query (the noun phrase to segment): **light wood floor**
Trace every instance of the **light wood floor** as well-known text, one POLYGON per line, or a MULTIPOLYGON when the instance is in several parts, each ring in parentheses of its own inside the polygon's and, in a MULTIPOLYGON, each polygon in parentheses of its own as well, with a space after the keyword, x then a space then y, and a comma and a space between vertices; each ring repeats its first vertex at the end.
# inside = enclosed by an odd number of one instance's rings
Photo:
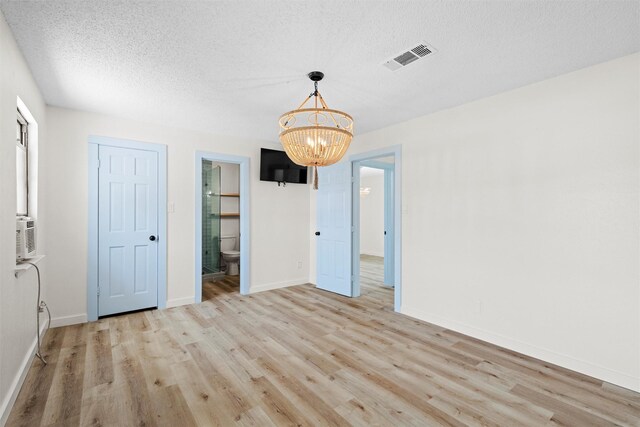
POLYGON ((203 294, 202 297, 202 301, 205 301, 213 299, 218 295, 221 289, 222 289, 229 293, 234 292, 239 293, 240 276, 228 276, 224 275, 221 279, 214 281, 203 282, 202 290, 203 294))
POLYGON ((223 282, 206 288, 208 298, 203 304, 136 313, 85 324, 53 329, 47 333, 43 347, 50 364, 44 367, 37 359, 33 364, 8 421, 8 426, 85 426, 193 426, 354 425, 425 426, 445 425, 532 426, 571 425, 575 426, 640 425, 640 395, 392 312, 389 306, 390 288, 364 286, 360 299, 345 298, 304 285, 241 297, 235 285, 223 282))
POLYGON ((379 286, 387 288, 389 287, 384 284, 384 257, 362 254, 360 256, 360 281, 361 285, 370 286, 379 286))
MULTIPOLYGON (((379 293, 375 296, 382 302, 386 300, 388 302, 387 307, 393 309, 393 289, 384 284, 384 257, 362 254, 360 257, 360 282, 361 288, 367 288, 368 292, 379 293)), ((217 295, 217 291, 221 286, 227 289, 231 292, 239 292, 239 286, 240 276, 225 276, 215 281, 203 282, 203 301, 209 300, 213 298, 217 295)))

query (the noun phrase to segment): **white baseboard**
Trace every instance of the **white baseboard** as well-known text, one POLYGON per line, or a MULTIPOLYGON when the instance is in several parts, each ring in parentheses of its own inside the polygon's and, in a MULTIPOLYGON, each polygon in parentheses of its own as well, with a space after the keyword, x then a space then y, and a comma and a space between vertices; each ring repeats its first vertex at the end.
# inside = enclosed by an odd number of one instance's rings
POLYGON ((538 359, 599 379, 640 393, 640 379, 624 373, 563 354, 523 342, 488 331, 435 315, 403 305, 401 313, 469 336, 538 359))
POLYGON ((80 314, 58 317, 52 318, 51 323, 51 327, 59 327, 72 325, 76 324, 87 323, 87 315, 85 312, 84 314, 80 314))
POLYGON ((193 304, 195 303, 195 299, 192 295, 191 297, 186 297, 167 300, 166 304, 166 308, 169 308, 176 307, 184 305, 193 304))
MULTIPOLYGON (((308 283, 308 278, 301 278, 295 280, 263 284, 257 285, 253 285, 250 287, 249 294, 286 287, 308 283)), ((166 308, 170 308, 184 305, 193 304, 195 303, 195 299, 192 295, 191 297, 186 297, 167 300, 166 308)))
MULTIPOLYGON (((23 384, 36 352, 37 346, 37 338, 34 338, 34 340, 23 360, 5 397, 4 398, 0 407, 0 426, 5 426, 12 408, 16 400, 20 390, 23 384)), ((42 340, 47 329, 47 320, 45 320, 41 326, 40 331, 40 336, 42 340)))
POLYGON ((250 286, 249 294, 282 288, 298 285, 309 283, 308 278, 298 278, 300 279, 288 280, 290 281, 276 282, 263 284, 253 285, 250 286))

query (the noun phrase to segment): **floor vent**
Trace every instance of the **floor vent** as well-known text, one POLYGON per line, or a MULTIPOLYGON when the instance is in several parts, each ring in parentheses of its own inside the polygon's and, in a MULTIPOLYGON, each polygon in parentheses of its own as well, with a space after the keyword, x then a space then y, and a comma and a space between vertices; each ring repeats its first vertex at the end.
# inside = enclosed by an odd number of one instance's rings
POLYGON ((392 59, 391 59, 382 64, 391 71, 395 71, 408 65, 422 58, 434 53, 435 49, 431 46, 425 43, 421 43, 416 46, 408 50, 397 55, 392 59))

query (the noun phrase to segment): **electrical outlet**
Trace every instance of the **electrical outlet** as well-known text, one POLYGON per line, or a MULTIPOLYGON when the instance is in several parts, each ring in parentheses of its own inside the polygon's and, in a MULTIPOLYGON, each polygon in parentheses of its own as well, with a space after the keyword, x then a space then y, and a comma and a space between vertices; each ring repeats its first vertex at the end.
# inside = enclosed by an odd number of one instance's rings
POLYGON ((175 204, 174 202, 170 202, 168 205, 167 212, 170 213, 174 213, 175 211, 175 204))
POLYGON ((298 261, 297 266, 298 269, 302 269, 302 265, 303 265, 302 261, 298 261))

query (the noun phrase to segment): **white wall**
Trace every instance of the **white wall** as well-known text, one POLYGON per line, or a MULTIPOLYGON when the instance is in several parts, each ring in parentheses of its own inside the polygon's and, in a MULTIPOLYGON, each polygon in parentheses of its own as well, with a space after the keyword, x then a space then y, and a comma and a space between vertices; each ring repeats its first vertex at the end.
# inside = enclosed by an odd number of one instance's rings
POLYGON ((635 54, 353 138, 351 154, 402 143, 402 224, 402 312, 638 391, 640 391, 640 294, 639 237, 640 55, 635 54))
POLYGON ((369 194, 364 195, 360 195, 360 253, 375 256, 384 257, 384 170, 380 169, 361 168, 361 177, 360 188, 370 188, 369 194), (368 173, 362 172, 369 169, 368 173))
POLYGON ((55 224, 48 237, 49 247, 49 281, 54 291, 49 303, 56 317, 67 322, 81 322, 86 315, 87 242, 87 139, 89 135, 99 135, 164 144, 168 145, 168 202, 175 204, 175 212, 168 214, 168 305, 193 302, 195 278, 194 262, 195 226, 195 151, 204 151, 245 156, 250 156, 251 267, 251 292, 282 286, 308 282, 308 241, 309 194, 307 186, 287 186, 284 190, 275 183, 259 182, 259 159, 261 146, 277 148, 273 143, 204 134, 96 114, 49 107, 47 113, 49 146, 43 158, 52 172, 43 186, 49 222, 55 224), (302 268, 297 268, 298 261, 302 261, 302 268))
MULTIPOLYGON (((41 150, 45 143, 45 105, 39 91, 4 19, 0 11, 0 426, 4 422, 9 410, 20 382, 21 375, 30 362, 36 339, 35 324, 35 309, 37 302, 35 271, 31 270, 21 275, 17 280, 14 276, 15 260, 16 173, 15 135, 17 96, 24 102, 38 124, 38 144, 41 150)), ((45 251, 46 220, 38 203, 42 198, 35 197, 32 191, 30 203, 31 214, 38 219, 38 245, 40 253, 45 251)), ((46 287, 48 280, 47 261, 43 260, 39 266, 43 272, 44 300, 47 296, 46 287)), ((42 182, 42 165, 40 167, 40 182, 42 182)), ((39 185, 35 180, 32 190, 39 185)))

